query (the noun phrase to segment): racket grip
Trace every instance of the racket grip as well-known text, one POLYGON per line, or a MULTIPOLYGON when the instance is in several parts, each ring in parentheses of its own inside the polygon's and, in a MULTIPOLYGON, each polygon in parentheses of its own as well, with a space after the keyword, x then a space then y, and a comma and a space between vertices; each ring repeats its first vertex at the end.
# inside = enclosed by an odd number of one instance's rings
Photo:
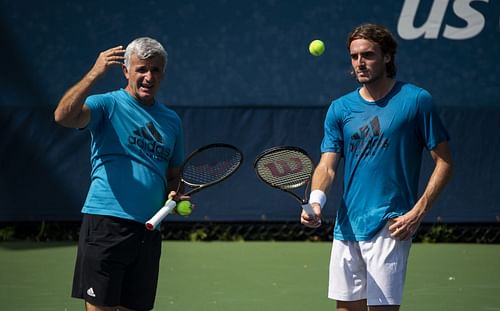
POLYGON ((158 224, 170 213, 172 212, 172 211, 176 206, 176 202, 173 200, 169 199, 161 209, 157 211, 155 215, 149 220, 147 221, 145 225, 147 229, 151 231, 155 229, 158 224))
POLYGON ((305 212, 311 216, 314 216, 315 214, 315 213, 312 207, 309 203, 305 203, 307 204, 303 204, 302 207, 305 212))

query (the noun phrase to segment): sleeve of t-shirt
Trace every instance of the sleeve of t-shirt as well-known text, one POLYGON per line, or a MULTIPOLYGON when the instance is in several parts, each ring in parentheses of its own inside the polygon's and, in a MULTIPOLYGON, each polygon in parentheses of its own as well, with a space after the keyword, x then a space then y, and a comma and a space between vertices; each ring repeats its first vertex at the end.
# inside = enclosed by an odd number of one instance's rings
POLYGON ((330 152, 343 153, 344 146, 344 142, 341 125, 341 119, 338 112, 336 108, 336 102, 334 101, 330 106, 327 112, 324 123, 324 135, 321 146, 321 153, 330 152))
POLYGON ((109 102, 109 98, 104 95, 91 95, 86 99, 85 104, 91 111, 91 116, 89 124, 83 129, 95 130, 102 121, 105 116, 110 113, 109 111, 110 107, 109 102))
POLYGON ((421 90, 417 97, 417 104, 419 111, 419 130, 426 147, 428 150, 432 150, 439 144, 450 139, 449 135, 443 124, 439 115, 436 110, 431 94, 425 90, 421 90))
POLYGON ((176 140, 172 156, 170 159, 169 164, 169 168, 177 168, 181 166, 183 161, 184 161, 185 152, 184 145, 184 134, 182 122, 179 117, 179 129, 176 138, 176 140))

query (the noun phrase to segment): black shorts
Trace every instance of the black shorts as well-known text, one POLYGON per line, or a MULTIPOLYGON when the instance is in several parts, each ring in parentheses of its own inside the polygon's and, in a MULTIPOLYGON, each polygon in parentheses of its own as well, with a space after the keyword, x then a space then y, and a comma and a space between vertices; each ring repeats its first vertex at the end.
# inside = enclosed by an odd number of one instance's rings
POLYGON ((84 214, 80 234, 73 282, 72 297, 81 298, 94 305, 105 306, 121 306, 135 310, 149 310, 153 308, 156 292, 161 251, 161 233, 157 230, 150 231, 146 229, 144 224, 137 222, 114 217, 84 214))

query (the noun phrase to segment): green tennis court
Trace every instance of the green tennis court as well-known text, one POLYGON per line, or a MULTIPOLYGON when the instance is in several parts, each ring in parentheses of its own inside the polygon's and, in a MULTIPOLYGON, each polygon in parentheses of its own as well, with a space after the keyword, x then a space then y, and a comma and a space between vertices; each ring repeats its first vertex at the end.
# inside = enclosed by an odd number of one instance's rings
MULTIPOLYGON (((162 268, 155 310, 209 311, 214 310, 334 310, 336 304, 326 298, 327 271, 330 242, 189 242, 165 241, 163 245, 162 268)), ((402 310, 500 310, 500 245, 466 244, 417 244, 413 245, 402 310)), ((0 303, 2 310, 17 311, 49 310, 56 311, 83 310, 82 302, 69 297, 76 245, 67 243, 2 242, 0 246, 0 303)))

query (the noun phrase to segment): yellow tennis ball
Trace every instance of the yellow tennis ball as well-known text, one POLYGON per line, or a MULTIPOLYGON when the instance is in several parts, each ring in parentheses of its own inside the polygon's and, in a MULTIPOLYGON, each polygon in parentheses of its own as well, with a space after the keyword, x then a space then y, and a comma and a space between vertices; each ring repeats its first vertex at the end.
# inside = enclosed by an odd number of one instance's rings
POLYGON ((176 207, 177 213, 182 216, 187 216, 191 214, 192 210, 192 206, 190 201, 184 200, 178 203, 176 207))
POLYGON ((309 52, 314 56, 319 56, 323 54, 325 50, 325 46, 323 42, 323 41, 317 39, 312 41, 311 42, 309 45, 309 52))

